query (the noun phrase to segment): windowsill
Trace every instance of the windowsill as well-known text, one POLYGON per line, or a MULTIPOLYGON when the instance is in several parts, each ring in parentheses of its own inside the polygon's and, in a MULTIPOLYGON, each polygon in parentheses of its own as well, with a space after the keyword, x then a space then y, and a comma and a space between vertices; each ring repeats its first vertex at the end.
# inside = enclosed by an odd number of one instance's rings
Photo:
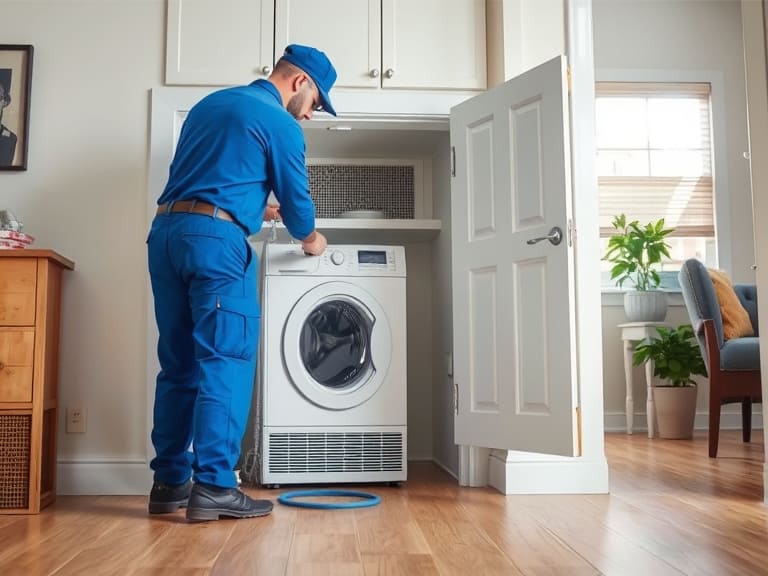
MULTIPOLYGON (((628 290, 611 287, 601 287, 601 300, 602 306, 621 306, 623 307, 624 295, 628 290)), ((685 304, 680 289, 663 289, 662 291, 667 293, 668 301, 669 306, 684 306, 685 304)))

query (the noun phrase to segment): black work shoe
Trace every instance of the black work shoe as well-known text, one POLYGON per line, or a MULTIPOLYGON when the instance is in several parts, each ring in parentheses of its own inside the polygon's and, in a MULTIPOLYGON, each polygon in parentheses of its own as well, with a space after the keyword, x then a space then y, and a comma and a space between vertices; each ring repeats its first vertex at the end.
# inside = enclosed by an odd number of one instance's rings
POLYGON ((223 488, 196 483, 192 489, 186 513, 187 521, 201 521, 216 520, 222 517, 237 518, 247 518, 267 515, 273 510, 273 503, 268 500, 259 500, 253 499, 237 488, 223 488))
POLYGON ((151 490, 148 509, 150 514, 165 514, 174 512, 180 508, 186 507, 189 499, 192 488, 192 482, 189 480, 183 484, 169 484, 155 481, 151 490))

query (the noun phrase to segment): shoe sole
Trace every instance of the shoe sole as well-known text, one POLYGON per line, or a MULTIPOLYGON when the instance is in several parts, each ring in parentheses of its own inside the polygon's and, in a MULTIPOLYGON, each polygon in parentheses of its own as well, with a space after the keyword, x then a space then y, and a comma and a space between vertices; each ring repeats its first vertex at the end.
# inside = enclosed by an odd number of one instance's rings
POLYGON ((188 499, 183 499, 185 500, 170 502, 150 502, 148 508, 150 514, 166 514, 175 512, 182 508, 186 508, 188 503, 188 499))
POLYGON ((239 519, 266 516, 272 512, 272 507, 268 510, 254 511, 247 512, 235 511, 228 509, 219 509, 187 508, 186 515, 187 520, 194 522, 212 521, 222 518, 230 518, 239 519))

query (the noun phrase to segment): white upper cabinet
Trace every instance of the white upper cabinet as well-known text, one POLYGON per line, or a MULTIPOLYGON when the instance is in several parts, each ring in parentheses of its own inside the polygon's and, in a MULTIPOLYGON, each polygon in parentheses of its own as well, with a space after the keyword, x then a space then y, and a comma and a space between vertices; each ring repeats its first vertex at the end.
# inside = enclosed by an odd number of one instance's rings
POLYGON ((339 75, 335 88, 354 88, 424 90, 485 90, 486 84, 485 0, 325 0, 277 0, 275 10, 275 55, 277 60, 287 44, 296 43, 312 45, 326 52, 333 62, 339 75))
POLYGON ((166 84, 205 85, 231 85, 247 83, 252 80, 269 74, 273 65, 273 50, 274 0, 168 0, 167 42, 166 55, 166 84))
POLYGON ((382 0, 382 86, 386 88, 429 89, 484 90, 486 86, 486 71, 485 0, 382 0))
POLYGON ((326 53, 332 61, 339 75, 334 88, 378 88, 381 83, 381 0, 336 0, 321 2, 314 0, 277 0, 275 15, 275 60, 279 59, 286 46, 293 43, 305 44, 316 47, 326 53))

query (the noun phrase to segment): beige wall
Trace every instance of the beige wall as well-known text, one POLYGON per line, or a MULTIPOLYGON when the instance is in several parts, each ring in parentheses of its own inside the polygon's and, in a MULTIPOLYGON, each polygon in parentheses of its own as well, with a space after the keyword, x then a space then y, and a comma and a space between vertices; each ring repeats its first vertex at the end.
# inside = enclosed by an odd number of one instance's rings
MULTIPOLYGON (((605 422, 606 431, 625 431, 626 421, 625 410, 626 384, 624 372, 624 351, 618 325, 627 321, 624 313, 621 297, 605 297, 603 308, 603 355, 605 422)), ((633 383, 632 392, 634 403, 634 427, 636 431, 646 428, 645 410, 647 395, 645 377, 643 367, 632 367, 633 383)), ((690 323, 686 309, 679 294, 669 296, 670 304, 665 322, 674 326, 690 323)), ((708 409, 708 383, 706 378, 697 377, 698 387, 697 410, 698 417, 695 424, 697 428, 706 428, 707 423, 706 416, 708 409)), ((724 407, 723 426, 740 426, 740 417, 724 416, 727 412, 739 414, 738 410, 724 407)))
MULTIPOLYGON (((722 237, 720 261, 736 281, 754 282, 754 274, 750 268, 754 261, 754 254, 749 167, 742 154, 747 148, 745 84, 740 2, 736 0, 679 0, 593 0, 595 66, 597 74, 606 69, 679 70, 687 74, 709 70, 722 77, 724 119, 720 119, 725 131, 715 143, 725 153, 722 168, 718 173, 717 208, 724 217, 719 221, 722 237)), ((603 295, 604 403, 607 430, 623 428, 625 390, 621 342, 617 325, 625 320, 618 295, 603 295)), ((636 424, 644 426, 645 398, 642 369, 635 368, 635 402, 636 424)), ((678 295, 672 299, 667 321, 676 324, 689 321, 678 295)), ((697 426, 706 426, 708 390, 704 380, 699 389, 697 426)), ((723 410, 733 414, 723 420, 723 425, 740 425, 735 408, 729 407, 723 410)))
POLYGON ((754 281, 750 267, 754 262, 749 166, 743 155, 748 150, 744 64, 740 4, 737 0, 596 0, 593 4, 595 67, 597 74, 606 69, 681 71, 684 75, 700 70, 704 76, 710 71, 722 76, 723 96, 714 105, 722 103, 725 109, 724 132, 716 135, 714 145, 724 152, 726 160, 715 177, 719 179, 716 199, 719 212, 728 215, 725 222, 719 220, 718 224, 726 228, 721 244, 720 260, 738 281, 754 281))
POLYGON ((145 332, 146 272, 144 238, 147 229, 146 198, 149 88, 160 84, 163 74, 165 10, 163 1, 51 0, 3 1, 0 22, 2 42, 35 45, 27 172, 0 174, 0 205, 15 212, 24 222, 26 231, 36 238, 35 247, 54 249, 76 262, 76 270, 65 277, 61 355, 60 404, 80 403, 88 409, 86 435, 59 435, 60 460, 139 459, 145 458, 145 332))

